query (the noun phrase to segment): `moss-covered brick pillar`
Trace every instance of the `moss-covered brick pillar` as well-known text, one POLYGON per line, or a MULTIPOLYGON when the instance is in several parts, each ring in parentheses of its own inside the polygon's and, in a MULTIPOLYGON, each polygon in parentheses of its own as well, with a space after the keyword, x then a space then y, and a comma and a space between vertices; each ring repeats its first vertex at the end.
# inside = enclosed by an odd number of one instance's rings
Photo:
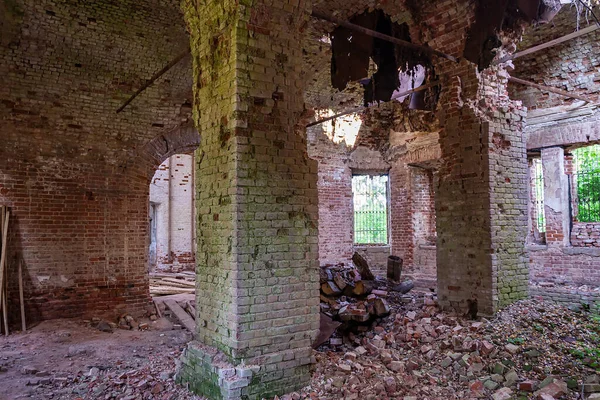
POLYGON ((196 270, 197 340, 191 343, 182 357, 177 378, 195 392, 214 399, 255 399, 269 397, 298 389, 308 383, 311 346, 319 325, 317 210, 317 164, 308 158, 304 125, 299 121, 303 110, 303 83, 301 79, 303 31, 310 14, 310 2, 303 0, 184 0, 182 6, 191 37, 194 80, 194 118, 201 136, 201 144, 196 154, 197 266, 196 270))
POLYGON ((440 135, 442 159, 436 196, 437 252, 439 300, 443 306, 462 312, 467 312, 469 301, 476 301, 479 314, 490 314, 503 306, 528 295, 528 262, 525 244, 527 229, 527 162, 523 129, 525 110, 520 103, 509 100, 506 91, 506 74, 498 68, 478 73, 475 65, 463 61, 447 73, 439 107, 439 115, 442 128, 440 135))

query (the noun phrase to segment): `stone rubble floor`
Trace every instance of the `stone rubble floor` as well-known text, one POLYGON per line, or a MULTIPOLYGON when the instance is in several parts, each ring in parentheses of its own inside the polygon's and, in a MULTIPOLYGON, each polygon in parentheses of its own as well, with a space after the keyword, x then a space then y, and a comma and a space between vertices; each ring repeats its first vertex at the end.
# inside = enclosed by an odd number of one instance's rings
POLYGON ((475 321, 441 312, 427 296, 405 306, 388 298, 392 308, 390 315, 373 323, 367 331, 343 335, 343 344, 338 346, 323 345, 315 356, 317 360, 311 386, 298 393, 281 398, 343 399, 401 399, 405 400, 448 399, 491 399, 495 400, 516 399, 600 399, 600 317, 587 313, 577 313, 563 307, 537 299, 521 301, 508 307, 489 320, 482 318, 475 321))
MULTIPOLYGON (((577 313, 556 305, 535 300, 522 301, 508 307, 491 319, 474 321, 440 312, 435 305, 423 305, 423 297, 414 295, 415 301, 406 305, 390 294, 391 315, 343 336, 343 345, 323 345, 316 351, 311 384, 300 392, 281 396, 282 399, 399 399, 403 400, 464 399, 600 399, 600 381, 600 372, 596 370, 600 361, 600 320, 588 313, 577 313)), ((43 322, 24 334, 19 333, 0 338, 0 400, 26 399, 164 399, 175 400, 200 399, 172 381, 175 363, 191 336, 187 331, 173 328, 173 323, 161 317, 145 331, 116 330, 112 333, 102 332, 80 320, 56 320, 43 322)))

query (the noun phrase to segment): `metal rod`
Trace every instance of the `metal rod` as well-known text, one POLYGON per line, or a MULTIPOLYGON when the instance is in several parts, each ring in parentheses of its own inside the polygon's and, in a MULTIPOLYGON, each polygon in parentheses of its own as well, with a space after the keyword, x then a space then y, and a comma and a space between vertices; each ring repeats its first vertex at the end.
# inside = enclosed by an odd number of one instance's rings
POLYGON ((397 45, 409 48, 447 59, 456 63, 459 62, 457 58, 426 46, 416 44, 393 37, 349 22, 321 12, 313 11, 312 13, 312 17, 334 23, 335 24, 373 37, 393 43, 397 45))
MULTIPOLYGON (((334 115, 320 120, 312 122, 306 125, 307 128, 332 120, 339 117, 353 113, 363 111, 374 106, 360 106, 352 109, 348 109, 342 112, 338 113, 334 115)), ((417 92, 422 91, 431 87, 439 85, 442 81, 434 81, 429 83, 407 91, 398 94, 392 97, 388 102, 390 102, 404 96, 417 92)))
POLYGON ((140 88, 118 109, 117 109, 116 113, 119 113, 129 104, 140 94, 146 89, 151 86, 154 82, 173 67, 184 58, 191 53, 191 50, 188 48, 171 61, 164 67, 156 73, 140 88))
POLYGON ((494 63, 496 65, 502 63, 534 53, 557 45, 576 38, 590 33, 600 29, 600 25, 596 24, 564 36, 550 41, 527 49, 516 53, 512 55, 506 56, 494 63))
POLYGON ((588 98, 571 93, 555 88, 542 85, 532 82, 524 80, 514 77, 509 77, 509 82, 520 84, 536 88, 540 90, 545 91, 551 92, 565 97, 577 99, 590 103, 594 103, 594 101, 588 98))

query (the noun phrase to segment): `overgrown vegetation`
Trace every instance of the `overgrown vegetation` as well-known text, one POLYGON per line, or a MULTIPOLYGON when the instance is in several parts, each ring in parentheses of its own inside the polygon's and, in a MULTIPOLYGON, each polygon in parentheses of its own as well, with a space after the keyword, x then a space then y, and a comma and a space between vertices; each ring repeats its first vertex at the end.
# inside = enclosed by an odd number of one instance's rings
POLYGON ((386 175, 375 176, 365 175, 355 175, 352 180, 354 205, 354 242, 360 244, 384 244, 388 242, 387 188, 388 178, 386 175))
POLYGON ((600 222, 600 145, 594 145, 577 149, 573 151, 575 167, 575 173, 574 178, 576 181, 577 199, 578 207, 577 219, 581 222, 600 222))

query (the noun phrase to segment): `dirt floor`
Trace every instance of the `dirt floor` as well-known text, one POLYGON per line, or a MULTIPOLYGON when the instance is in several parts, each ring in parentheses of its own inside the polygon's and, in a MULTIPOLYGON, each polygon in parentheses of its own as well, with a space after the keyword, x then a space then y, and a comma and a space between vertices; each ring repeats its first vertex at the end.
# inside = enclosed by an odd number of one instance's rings
MULTIPOLYGON (((316 350, 311 385, 296 393, 285 395, 281 399, 347 399, 375 400, 384 399, 419 400, 479 399, 507 400, 512 399, 600 399, 600 317, 584 311, 577 312, 535 299, 516 303, 489 319, 479 317, 477 321, 440 312, 431 296, 412 292, 412 299, 390 293, 388 300, 391 309, 389 315, 364 324, 348 324, 340 327, 331 340, 316 350)), ((100 399, 139 400, 149 399, 172 400, 200 399, 173 382, 175 363, 192 334, 163 317, 155 321, 146 320, 148 331, 115 329, 113 333, 99 331, 92 323, 79 320, 57 320, 43 322, 26 333, 0 338, 0 400, 27 399, 100 399)))
POLYGON ((148 331, 115 329, 113 333, 103 332, 81 320, 55 320, 42 322, 24 334, 19 333, 0 338, 0 400, 27 399, 120 399, 124 400, 143 399, 200 399, 174 383, 172 377, 175 370, 175 363, 186 343, 191 340, 191 333, 182 329, 173 329, 173 323, 166 318, 161 318, 156 321, 143 320, 139 321, 148 323, 148 331))

